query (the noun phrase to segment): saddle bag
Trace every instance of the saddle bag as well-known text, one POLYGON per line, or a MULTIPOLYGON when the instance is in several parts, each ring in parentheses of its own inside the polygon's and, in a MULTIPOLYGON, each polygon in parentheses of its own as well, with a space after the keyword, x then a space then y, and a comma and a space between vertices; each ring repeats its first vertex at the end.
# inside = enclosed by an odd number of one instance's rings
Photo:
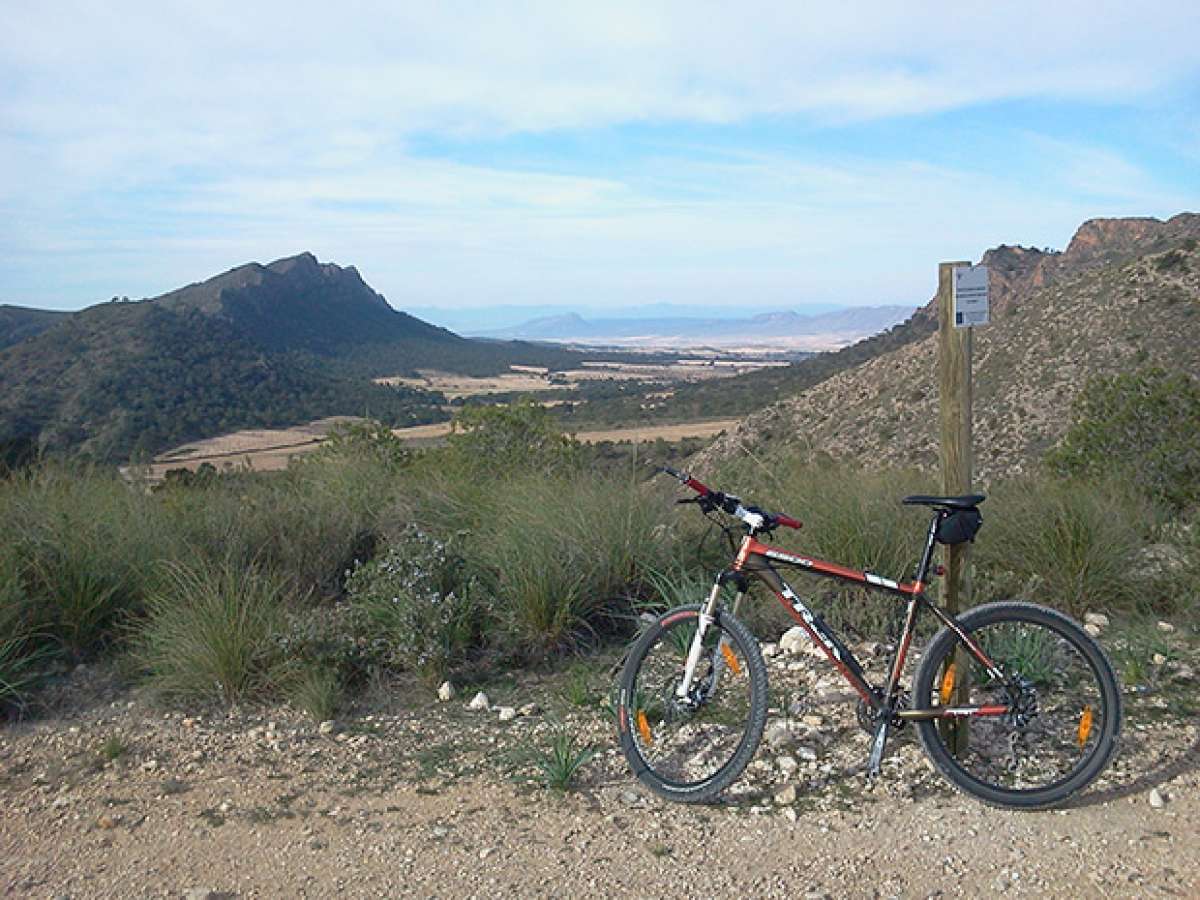
POLYGON ((977 508, 954 510, 942 518, 938 524, 935 536, 937 541, 945 545, 955 545, 974 540, 982 524, 982 516, 977 508))

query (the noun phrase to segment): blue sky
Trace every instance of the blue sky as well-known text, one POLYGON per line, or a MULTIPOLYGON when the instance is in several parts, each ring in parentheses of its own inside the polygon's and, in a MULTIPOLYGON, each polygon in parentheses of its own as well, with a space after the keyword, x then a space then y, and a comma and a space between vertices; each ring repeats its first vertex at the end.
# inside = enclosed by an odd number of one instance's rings
POLYGON ((11 10, 0 36, 0 302, 74 309, 118 295, 152 296, 239 265, 311 250, 322 260, 353 266, 397 308, 532 305, 601 310, 662 303, 721 308, 924 302, 932 294, 939 260, 973 258, 999 242, 1063 248, 1079 223, 1094 216, 1168 215, 1200 208, 1200 6, 1192 2, 1009 4, 620 3, 401 3, 386 11, 365 3, 64 3, 11 10))

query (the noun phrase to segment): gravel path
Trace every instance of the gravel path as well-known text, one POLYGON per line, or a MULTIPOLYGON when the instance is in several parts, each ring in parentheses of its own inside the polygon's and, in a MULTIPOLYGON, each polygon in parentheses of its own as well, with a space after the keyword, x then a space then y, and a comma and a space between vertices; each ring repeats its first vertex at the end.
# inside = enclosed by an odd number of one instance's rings
POLYGON ((338 722, 319 726, 288 709, 183 714, 165 711, 93 670, 75 672, 58 715, 0 729, 0 782, 6 806, 0 821, 0 895, 43 897, 650 897, 694 894, 765 897, 905 897, 1006 895, 1200 896, 1200 728, 1161 691, 1130 694, 1124 747, 1115 767, 1071 808, 1045 813, 1014 813, 987 808, 950 790, 929 771, 911 738, 896 741, 877 784, 867 785, 859 772, 867 747, 848 706, 802 657, 770 661, 780 704, 807 679, 805 711, 776 709, 773 722, 790 727, 791 740, 763 746, 739 788, 721 805, 693 808, 665 804, 634 786, 615 747, 602 702, 603 670, 527 676, 485 687, 501 703, 532 704, 510 721, 500 722, 496 710, 467 711, 467 691, 439 704, 427 687, 401 685, 338 722), (561 795, 536 784, 537 759, 551 736, 564 731, 601 752, 583 771, 578 789, 561 795), (797 788, 796 801, 778 803, 780 786, 797 788))

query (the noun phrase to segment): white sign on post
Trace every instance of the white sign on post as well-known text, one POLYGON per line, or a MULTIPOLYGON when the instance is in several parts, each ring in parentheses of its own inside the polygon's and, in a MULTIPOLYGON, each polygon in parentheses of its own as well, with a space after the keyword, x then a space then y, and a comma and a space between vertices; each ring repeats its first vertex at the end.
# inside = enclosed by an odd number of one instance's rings
POLYGON ((956 328, 970 327, 987 324, 989 320, 988 268, 982 265, 955 268, 953 274, 953 321, 956 328))

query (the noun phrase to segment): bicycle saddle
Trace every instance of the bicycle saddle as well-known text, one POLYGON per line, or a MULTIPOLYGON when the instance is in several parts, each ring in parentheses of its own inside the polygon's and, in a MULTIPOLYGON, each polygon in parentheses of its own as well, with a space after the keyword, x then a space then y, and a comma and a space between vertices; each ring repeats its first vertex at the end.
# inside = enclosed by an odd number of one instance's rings
POLYGON ((924 495, 912 495, 904 498, 902 502, 907 505, 922 505, 960 510, 973 508, 986 499, 985 495, 973 494, 949 497, 924 495))

